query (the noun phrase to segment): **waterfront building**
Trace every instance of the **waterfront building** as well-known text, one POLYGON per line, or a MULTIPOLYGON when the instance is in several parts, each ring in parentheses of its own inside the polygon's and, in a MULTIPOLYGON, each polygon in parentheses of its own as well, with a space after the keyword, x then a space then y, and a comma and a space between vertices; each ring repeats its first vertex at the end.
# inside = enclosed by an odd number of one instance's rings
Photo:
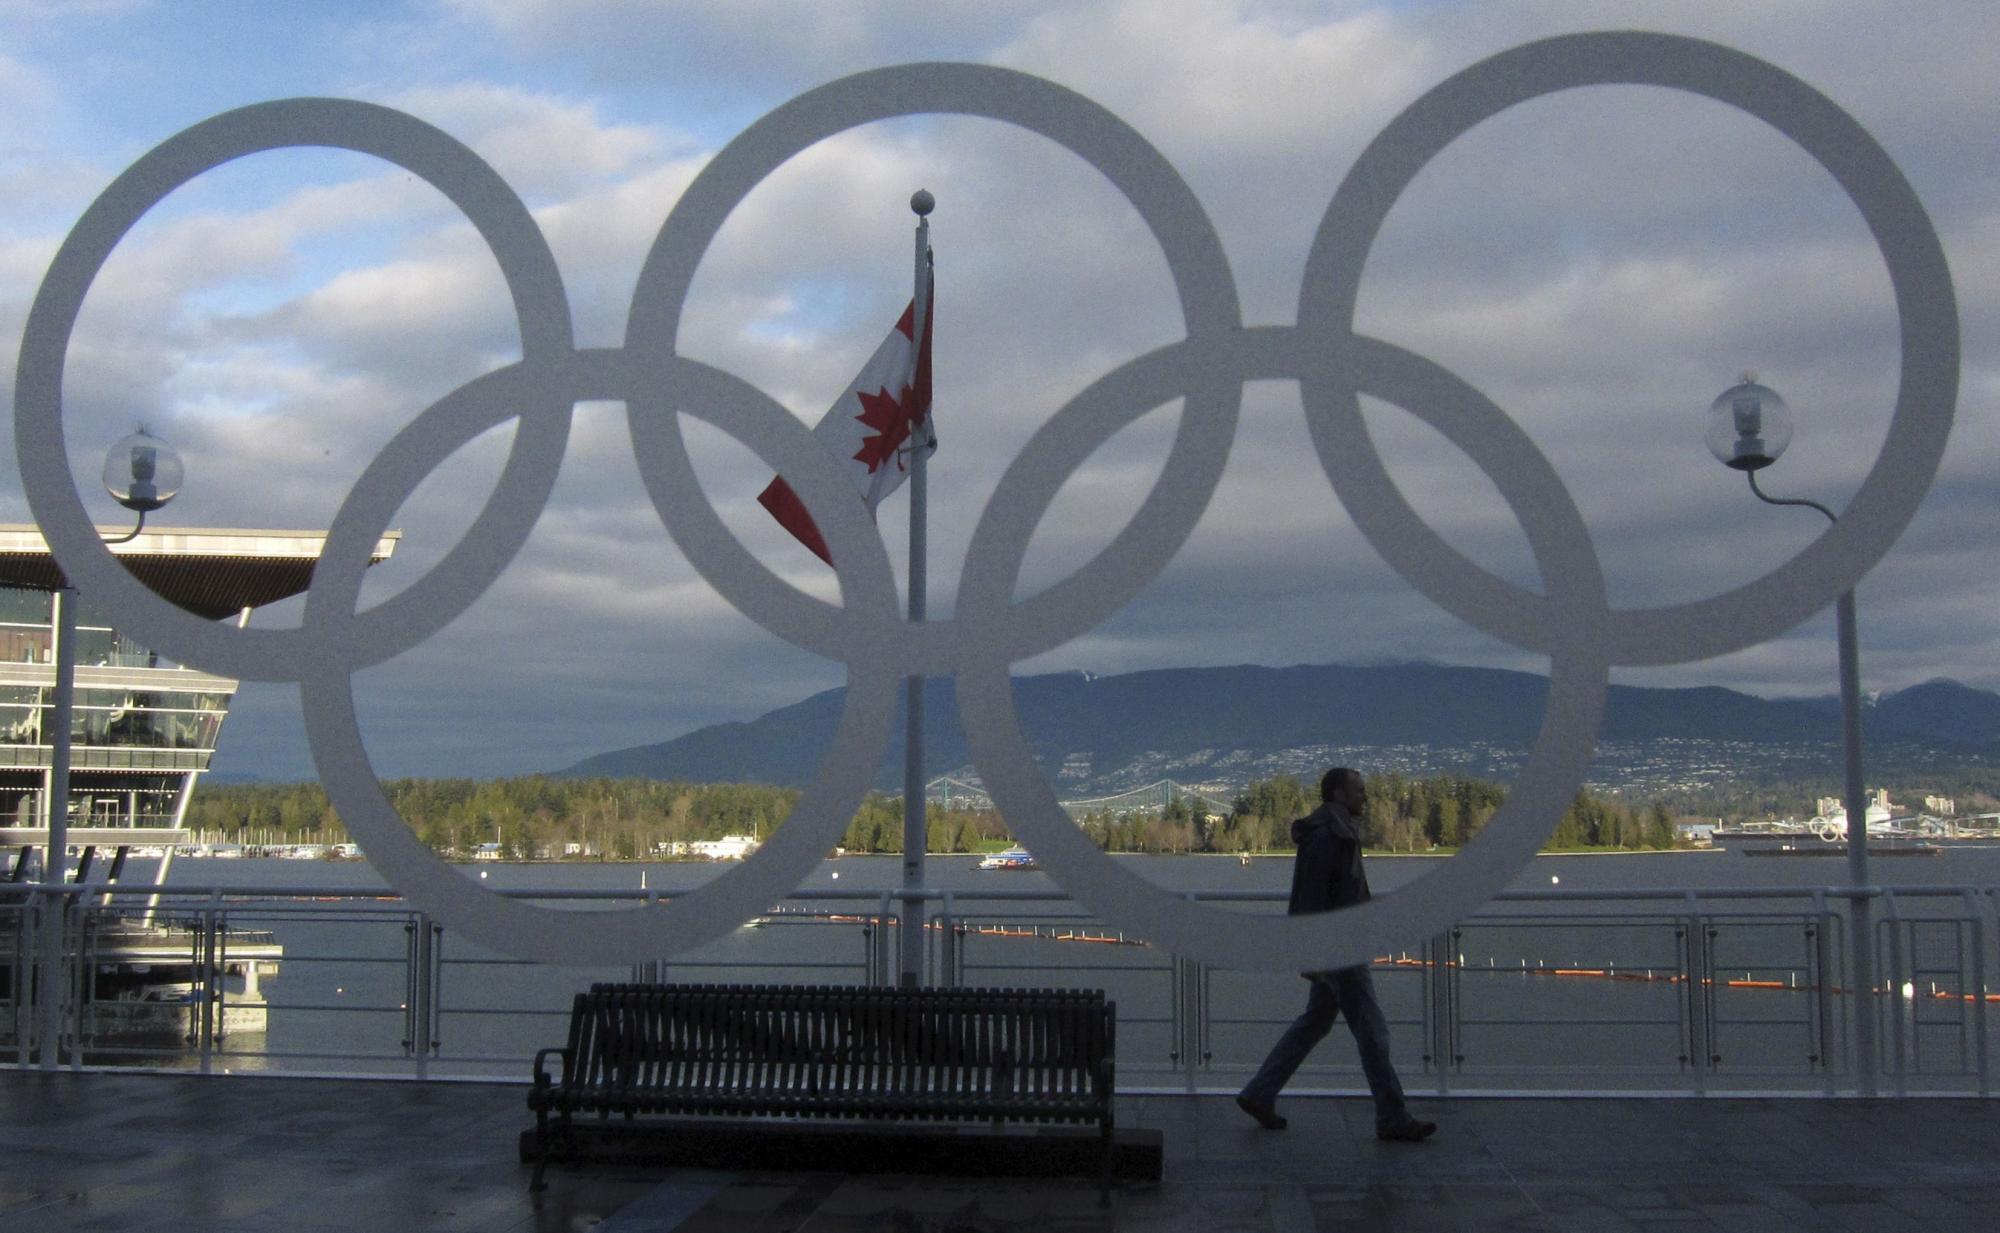
POLYGON ((735 834, 711 841, 694 841, 689 844, 689 849, 693 854, 712 860, 743 860, 760 846, 755 836, 735 834))
MULTIPOLYGON (((176 844, 196 781, 209 767, 238 682, 164 659, 120 633, 85 597, 78 598, 68 817, 71 846, 131 847, 176 844)), ((53 750, 49 729, 56 683, 56 599, 65 582, 39 529, 29 525, 0 525, 0 845, 25 846, 47 842, 53 750)), ((248 624, 252 611, 305 591, 326 539, 324 532, 150 528, 110 549, 130 571, 168 601, 206 618, 248 624)), ((401 534, 393 531, 378 540, 370 564, 390 558, 401 534)))

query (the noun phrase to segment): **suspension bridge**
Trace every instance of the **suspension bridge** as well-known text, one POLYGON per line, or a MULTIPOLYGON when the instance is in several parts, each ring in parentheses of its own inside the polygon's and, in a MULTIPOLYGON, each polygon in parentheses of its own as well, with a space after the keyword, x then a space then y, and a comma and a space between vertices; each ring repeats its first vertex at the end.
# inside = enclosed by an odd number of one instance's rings
MULTIPOLYGON (((1092 797, 1060 800, 1060 805, 1074 818, 1101 811, 1115 816, 1161 812, 1175 800, 1203 799, 1212 811, 1226 810, 1234 790, 1201 789, 1164 778, 1150 784, 1117 793, 1092 797)), ((948 776, 937 776, 926 785, 926 801, 951 809, 988 810, 995 808, 991 798, 981 786, 948 776)))

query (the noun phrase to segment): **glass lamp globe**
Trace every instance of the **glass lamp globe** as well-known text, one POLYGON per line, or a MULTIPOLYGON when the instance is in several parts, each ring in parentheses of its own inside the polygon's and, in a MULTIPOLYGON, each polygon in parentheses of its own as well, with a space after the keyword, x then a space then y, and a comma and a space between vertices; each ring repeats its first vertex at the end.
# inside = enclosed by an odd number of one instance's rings
POLYGON ((1705 440, 1711 453, 1728 467, 1752 473, 1775 462, 1788 445, 1792 435, 1792 416, 1786 403, 1774 390, 1748 379, 1722 392, 1710 405, 1705 440))
POLYGON ((183 483, 184 469, 180 456, 170 445, 142 429, 116 442, 107 457, 103 472, 103 484, 111 496, 127 508, 143 513, 159 509, 176 495, 183 483))

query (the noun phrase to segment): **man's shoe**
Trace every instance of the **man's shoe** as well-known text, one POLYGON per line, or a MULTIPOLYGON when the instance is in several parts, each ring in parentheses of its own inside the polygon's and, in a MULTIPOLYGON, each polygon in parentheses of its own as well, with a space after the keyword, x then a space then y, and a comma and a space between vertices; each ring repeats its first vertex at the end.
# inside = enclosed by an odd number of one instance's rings
POLYGON ((1401 1142, 1420 1142, 1431 1136, 1438 1129, 1435 1122, 1411 1118, 1393 1126, 1378 1128, 1377 1135, 1379 1140, 1401 1142))
POLYGON ((1254 1119, 1263 1128, 1269 1130, 1284 1130, 1288 1125, 1287 1119, 1276 1112, 1273 1106, 1256 1102, 1244 1095, 1239 1095, 1235 1098, 1237 1106, 1254 1119))

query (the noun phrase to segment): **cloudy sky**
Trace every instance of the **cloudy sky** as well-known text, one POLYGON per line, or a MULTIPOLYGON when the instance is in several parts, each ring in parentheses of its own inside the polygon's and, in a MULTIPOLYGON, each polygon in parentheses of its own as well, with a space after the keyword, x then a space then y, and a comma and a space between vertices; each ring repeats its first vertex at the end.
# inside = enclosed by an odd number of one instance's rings
MULTIPOLYGON (((808 0, 378 0, 329 6, 81 0, 0 0, 0 377, 9 388, 27 306, 66 230, 112 178, 153 145, 221 110, 296 94, 361 99, 401 109, 450 133, 494 166, 532 210, 560 265, 580 346, 620 346, 637 271, 664 219, 704 163, 756 118, 804 90, 862 69, 920 60, 966 60, 1028 71, 1089 96, 1138 130, 1176 166, 1214 220, 1252 325, 1294 321, 1303 260, 1332 193, 1367 141, 1426 89, 1486 56, 1540 36, 1630 25, 1629 6, 1591 3, 1033 2, 821 4, 808 0)), ((1843 507, 1872 464, 1889 420, 1900 350, 1886 269, 1858 213, 1821 168, 1769 128, 1718 103, 1648 87, 1601 87, 1532 101, 1478 126, 1427 167, 1392 211, 1364 271, 1358 327, 1435 360, 1494 399, 1546 453, 1588 522, 1617 608, 1688 602, 1752 582, 1822 534, 1815 514, 1761 507, 1701 443, 1707 403, 1747 368, 1790 399, 1797 437, 1766 486, 1843 507)), ((123 517, 96 484, 105 448, 141 420, 183 451, 188 487, 159 521, 182 526, 325 527, 355 479, 400 428, 447 392, 519 356, 519 337, 496 261, 443 196, 397 167, 354 153, 300 148, 241 159, 174 192, 125 239, 93 285, 68 357, 65 418, 77 481, 106 525, 123 517)), ((1040 138, 988 121, 927 117, 868 125, 799 153, 736 208, 702 262, 681 324, 680 351, 738 374, 811 423, 877 344, 909 295, 911 190, 937 194, 939 452, 932 466, 930 608, 949 615, 969 537, 1006 464, 1086 384, 1185 332, 1165 261, 1134 210, 1093 168, 1040 138)), ((729 605, 688 565, 645 499, 621 404, 580 403, 555 492, 525 549, 485 596, 429 641, 358 678, 369 749, 383 775, 516 774, 762 712, 842 681, 843 666, 787 644, 729 605)), ((1901 542, 1859 587, 1865 686, 1890 690, 1940 676, 2000 689, 2000 592, 1994 587, 2000 262, 1999 92, 1990 73, 2000 11, 1989 5, 1694 1, 1645 9, 1651 27, 1734 45, 1794 72, 1853 113, 1901 165, 1937 224, 1955 279, 1966 345, 1957 426, 1936 486, 1901 542)), ((1220 487, 1174 562, 1115 617, 1016 671, 1412 659, 1546 669, 1543 661, 1439 612, 1363 542, 1314 460, 1293 383, 1253 382, 1220 487)), ((1504 579, 1540 585, 1520 524, 1478 467, 1399 407, 1369 403, 1368 426, 1402 492, 1450 542, 1504 579)), ((1168 402, 1111 437, 1067 483, 1031 542, 1018 593, 1029 596, 1076 572, 1125 524, 1159 478, 1180 405, 1168 402)), ((367 604, 408 586, 471 528, 512 438, 504 425, 460 449, 396 514, 402 549, 371 578, 367 604)), ((748 549, 802 590, 837 601, 833 574, 774 527, 753 502, 770 471, 741 444, 698 422, 687 428, 703 490, 748 549)), ((1764 644, 1710 661, 1617 674, 1633 683, 1729 685, 1770 695, 1834 690, 1831 613, 1764 644)), ((257 684, 244 687, 217 768, 282 780, 312 774, 293 687, 257 684)), ((0 472, 0 521, 29 521, 9 435, 0 472)), ((896 496, 879 522, 900 563, 908 502, 896 496)), ((258 615, 260 625, 296 623, 296 601, 258 615)))

